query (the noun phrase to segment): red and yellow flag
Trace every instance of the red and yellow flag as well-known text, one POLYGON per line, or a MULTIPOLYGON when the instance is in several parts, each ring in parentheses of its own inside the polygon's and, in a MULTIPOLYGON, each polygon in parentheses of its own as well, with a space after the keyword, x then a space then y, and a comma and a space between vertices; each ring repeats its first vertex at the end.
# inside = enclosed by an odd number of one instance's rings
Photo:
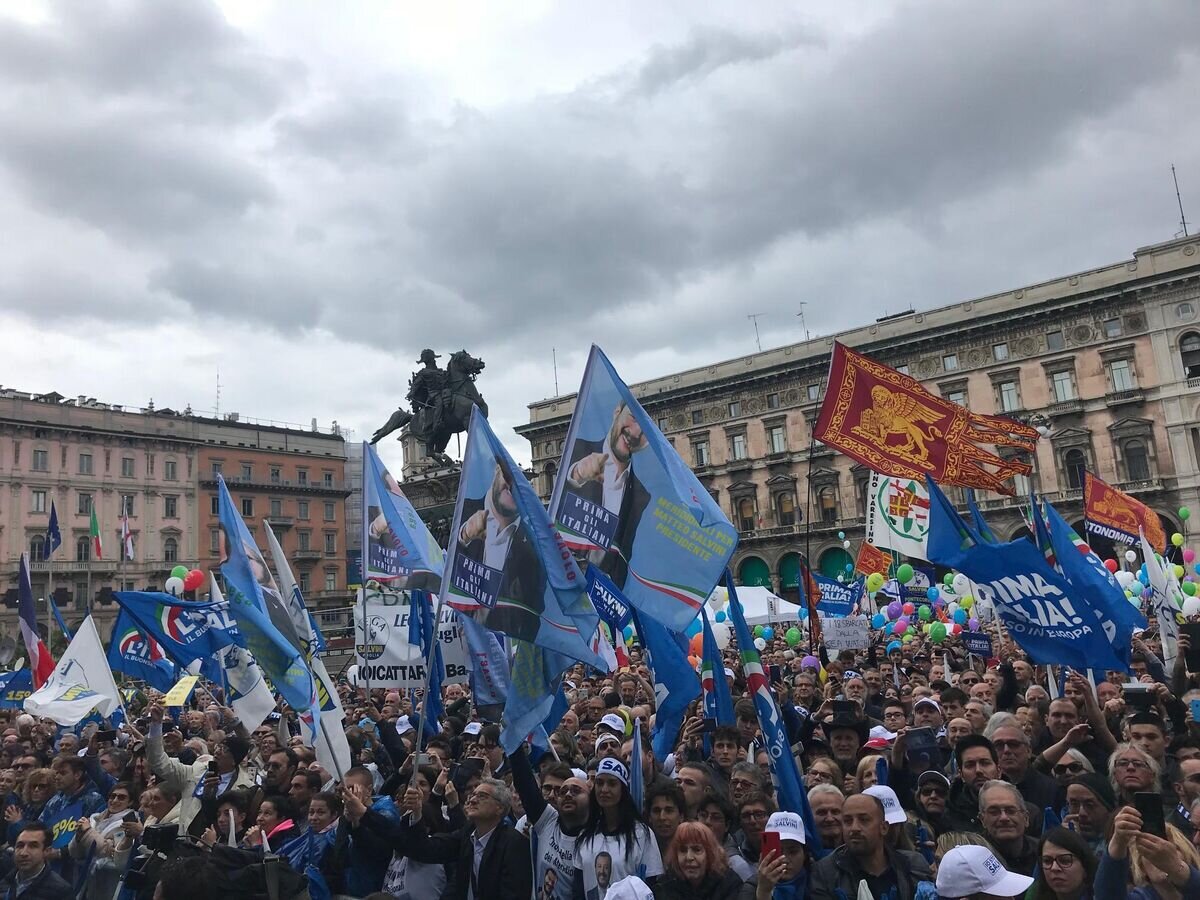
POLYGON ((835 342, 826 394, 817 424, 814 438, 884 475, 922 479, 929 476, 941 484, 991 490, 1011 496, 1015 493, 1008 481, 1014 474, 1029 474, 1030 463, 997 455, 988 446, 1012 447, 1032 454, 1039 436, 1035 429, 1004 417, 978 414, 929 392, 918 381, 835 342))
POLYGON ((1088 532, 1102 535, 1119 542, 1134 543, 1139 541, 1139 530, 1144 533, 1148 543, 1159 553, 1166 553, 1167 536, 1158 515, 1146 505, 1103 481, 1086 470, 1084 489, 1085 519, 1088 532))
POLYGON ((871 543, 864 540, 860 546, 855 566, 857 572, 864 574, 878 573, 885 574, 889 571, 892 561, 892 555, 876 547, 871 543))

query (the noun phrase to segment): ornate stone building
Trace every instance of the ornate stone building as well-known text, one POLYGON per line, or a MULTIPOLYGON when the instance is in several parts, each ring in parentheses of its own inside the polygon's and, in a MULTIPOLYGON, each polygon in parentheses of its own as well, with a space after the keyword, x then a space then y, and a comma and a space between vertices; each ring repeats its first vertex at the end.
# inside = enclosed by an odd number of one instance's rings
MULTIPOLYGON (((741 532, 733 569, 743 583, 767 585, 786 595, 795 593, 800 553, 806 553, 817 569, 833 574, 850 560, 837 535, 842 530, 855 542, 863 537, 868 470, 811 439, 812 427, 820 407, 834 338, 918 378, 931 390, 981 413, 999 413, 1043 425, 1049 432, 1038 445, 1031 479, 1018 478, 1018 496, 1036 488, 1082 531, 1082 481, 1085 468, 1143 500, 1161 514, 1169 533, 1186 528, 1176 512, 1182 505, 1200 509, 1200 239, 1190 238, 1138 249, 1129 261, 931 310, 889 316, 859 328, 635 384, 634 393, 741 532)), ((574 403, 574 394, 530 404, 530 421, 516 429, 530 441, 538 489, 548 498, 574 403)), ((1018 501, 986 493, 981 504, 998 535, 1007 539, 1025 532, 1018 501)), ((1112 553, 1112 546, 1096 538, 1097 552, 1112 553)))

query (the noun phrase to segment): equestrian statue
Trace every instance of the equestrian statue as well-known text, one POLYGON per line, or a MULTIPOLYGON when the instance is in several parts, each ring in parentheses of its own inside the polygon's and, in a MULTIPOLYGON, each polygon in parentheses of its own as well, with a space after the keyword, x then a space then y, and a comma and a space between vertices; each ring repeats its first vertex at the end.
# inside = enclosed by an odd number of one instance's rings
POLYGON ((444 452, 451 436, 467 430, 472 407, 477 405, 485 417, 489 408, 475 386, 475 379, 485 366, 484 361, 473 357, 464 349, 452 354, 444 371, 436 363, 440 356, 425 348, 417 361, 424 366, 410 378, 407 398, 412 411, 399 407, 384 425, 373 434, 371 443, 375 444, 392 432, 407 425, 410 434, 424 445, 426 455, 439 465, 451 465, 455 462, 444 452))

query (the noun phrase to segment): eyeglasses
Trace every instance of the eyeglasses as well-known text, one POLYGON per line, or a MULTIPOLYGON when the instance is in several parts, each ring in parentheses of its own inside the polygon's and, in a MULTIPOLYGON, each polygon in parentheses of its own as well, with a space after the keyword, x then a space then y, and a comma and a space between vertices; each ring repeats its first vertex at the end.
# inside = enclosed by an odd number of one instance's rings
POLYGON ((570 785, 568 786, 563 786, 557 789, 557 793, 561 796, 565 795, 574 796, 580 796, 586 794, 587 790, 577 785, 570 785))
POLYGON ((1112 763, 1114 768, 1128 768, 1138 770, 1150 770, 1150 765, 1143 761, 1136 759, 1118 759, 1112 763))
POLYGON ((986 807, 981 811, 983 815, 996 818, 1001 817, 1016 818, 1021 814, 1022 810, 1016 807, 986 807))
POLYGON ((919 793, 922 796, 948 796, 948 792, 946 789, 933 785, 927 785, 920 788, 919 793))
POLYGON ((1015 750, 1027 745, 1023 742, 1019 740, 993 740, 992 742, 995 749, 1000 750, 1011 749, 1015 750))
POLYGON ((750 779, 738 778, 733 778, 730 782, 731 788, 735 787, 740 788, 751 788, 757 786, 756 782, 750 779))
POLYGON ((1042 870, 1046 870, 1055 867, 1061 870, 1065 870, 1071 868, 1077 861, 1075 855, 1067 853, 1055 856, 1042 856, 1040 861, 1042 870))
POLYGON ((806 774, 812 777, 825 781, 831 782, 834 780, 832 775, 822 770, 810 769, 806 774))
POLYGON ((1070 774, 1078 774, 1084 771, 1084 766, 1077 762, 1064 765, 1054 765, 1053 772, 1056 776, 1060 776, 1070 774))
POLYGON ((765 821, 769 816, 768 812, 764 810, 757 810, 747 809, 740 812, 740 818, 744 821, 765 821))
POLYGON ((468 797, 468 800, 474 800, 475 802, 479 802, 483 800, 489 800, 498 804, 499 802, 495 795, 489 791, 477 789, 468 797))

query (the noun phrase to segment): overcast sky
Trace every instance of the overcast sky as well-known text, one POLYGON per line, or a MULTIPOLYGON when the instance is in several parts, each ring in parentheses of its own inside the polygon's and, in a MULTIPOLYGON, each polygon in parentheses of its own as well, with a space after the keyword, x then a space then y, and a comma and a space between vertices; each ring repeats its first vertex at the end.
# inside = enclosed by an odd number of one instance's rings
POLYGON ((491 423, 522 460, 530 453, 511 427, 527 419, 526 403, 554 394, 552 346, 562 393, 576 389, 589 343, 600 342, 628 382, 753 351, 756 312, 765 348, 799 339, 802 301, 812 333, 828 333, 912 306, 935 306, 1124 259, 1138 246, 1173 238, 1179 226, 1169 167, 1175 162, 1192 218, 1200 224, 1199 19, 1191 2, 772 2, 469 0, 340 3, 256 0, 96 0, 44 3, 7 1, 0 20, 0 385, 129 403, 213 410, 220 367, 221 410, 299 423, 339 421, 363 438, 401 401, 420 349, 468 349, 489 364, 478 385, 491 406, 491 423))

